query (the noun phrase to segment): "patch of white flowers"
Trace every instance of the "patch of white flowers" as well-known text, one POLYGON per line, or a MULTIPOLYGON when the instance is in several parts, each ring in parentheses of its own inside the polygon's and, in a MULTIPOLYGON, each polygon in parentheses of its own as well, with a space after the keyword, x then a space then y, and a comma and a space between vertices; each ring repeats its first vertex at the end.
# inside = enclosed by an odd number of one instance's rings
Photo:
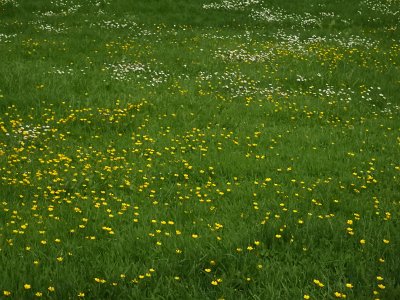
POLYGON ((253 5, 257 4, 261 1, 257 0, 224 0, 221 2, 216 2, 208 4, 203 4, 203 9, 216 9, 235 10, 242 10, 247 7, 253 5))
POLYGON ((377 1, 369 0, 365 0, 360 3, 361 8, 363 9, 367 9, 376 13, 379 13, 383 15, 389 15, 396 16, 396 15, 400 17, 400 1, 396 0, 385 0, 377 1))
POLYGON ((0 42, 7 43, 12 42, 10 41, 18 35, 16 34, 8 34, 0 33, 0 42))
POLYGON ((92 7, 95 10, 97 10, 97 13, 102 13, 101 6, 110 4, 110 2, 106 0, 88 0, 84 2, 84 4, 80 3, 76 3, 76 1, 72 0, 53 0, 49 2, 53 8, 53 9, 43 12, 39 12, 38 15, 44 17, 63 16, 72 15, 79 11, 82 8, 88 6, 92 7))
POLYGON ((92 24, 90 24, 90 27, 98 27, 104 29, 112 30, 113 29, 129 29, 137 26, 138 25, 134 22, 130 20, 123 19, 121 20, 102 20, 96 23, 92 24))
POLYGON ((127 81, 138 80, 146 82, 146 86, 154 86, 167 81, 170 76, 171 75, 161 70, 153 70, 147 65, 138 62, 134 62, 134 63, 122 61, 122 62, 114 64, 106 64, 104 69, 110 71, 111 79, 119 81, 127 81))
POLYGON ((254 9, 250 12, 249 16, 255 20, 263 21, 270 23, 280 23, 287 22, 291 23, 295 27, 300 27, 304 28, 311 27, 316 27, 320 26, 324 22, 331 22, 339 17, 332 12, 320 12, 319 14, 315 15, 309 13, 297 14, 289 13, 285 11, 280 8, 272 7, 264 8, 258 10, 254 9))
POLYGON ((18 7, 20 5, 18 1, 16 0, 0 0, 0 7, 5 6, 9 6, 18 7))
POLYGON ((244 49, 226 50, 218 49, 215 54, 215 58, 220 58, 225 61, 234 61, 255 62, 263 62, 265 61, 271 56, 272 52, 262 52, 250 53, 246 50, 244 49))
POLYGON ((32 140, 39 138, 41 136, 45 135, 47 131, 48 132, 52 130, 51 129, 50 127, 46 125, 42 126, 35 126, 31 124, 26 124, 28 125, 22 125, 14 130, 14 132, 10 134, 11 133, 6 133, 6 135, 21 140, 21 141, 32 140))

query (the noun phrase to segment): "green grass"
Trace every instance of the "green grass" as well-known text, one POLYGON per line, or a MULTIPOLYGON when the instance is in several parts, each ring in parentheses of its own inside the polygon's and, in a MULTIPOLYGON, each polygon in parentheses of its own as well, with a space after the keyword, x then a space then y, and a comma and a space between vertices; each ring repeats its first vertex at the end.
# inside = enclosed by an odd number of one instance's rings
POLYGON ((381 1, 219 1, 37 0, 0 0, 0 132, 0 298, 99 299, 400 299, 399 221, 399 122, 400 62, 399 1, 381 1))

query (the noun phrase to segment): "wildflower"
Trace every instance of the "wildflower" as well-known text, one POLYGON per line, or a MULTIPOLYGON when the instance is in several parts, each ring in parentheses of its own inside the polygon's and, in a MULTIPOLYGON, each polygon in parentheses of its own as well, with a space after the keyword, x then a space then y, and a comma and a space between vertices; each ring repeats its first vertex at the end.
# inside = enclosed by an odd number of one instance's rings
POLYGON ((315 284, 322 288, 323 286, 324 288, 324 284, 323 283, 316 279, 313 280, 314 284, 315 284))
POLYGON ((350 283, 346 283, 346 287, 351 289, 351 288, 355 287, 350 283))
POLYGON ((11 292, 6 290, 4 290, 3 293, 4 296, 10 296, 11 294, 11 292))
POLYGON ((341 298, 342 294, 340 292, 336 292, 334 293, 335 297, 340 298, 341 298))
POLYGON ((80 297, 85 297, 85 293, 81 292, 79 292, 77 296, 80 297))
POLYGON ((55 290, 56 289, 52 286, 48 287, 48 289, 50 292, 54 292, 55 290))
POLYGON ((385 289, 386 288, 385 285, 381 284, 378 284, 378 287, 381 289, 385 289))
POLYGON ((24 289, 28 289, 26 290, 31 289, 31 285, 29 284, 24 284, 24 289))

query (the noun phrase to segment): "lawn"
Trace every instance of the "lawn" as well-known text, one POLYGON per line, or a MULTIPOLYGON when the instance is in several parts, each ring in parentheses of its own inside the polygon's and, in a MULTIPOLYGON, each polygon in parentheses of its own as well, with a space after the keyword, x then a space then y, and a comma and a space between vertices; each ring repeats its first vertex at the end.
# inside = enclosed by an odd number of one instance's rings
POLYGON ((350 299, 400 299, 400 0, 302 0, 174 0, 0 0, 0 298, 27 299, 350 299))

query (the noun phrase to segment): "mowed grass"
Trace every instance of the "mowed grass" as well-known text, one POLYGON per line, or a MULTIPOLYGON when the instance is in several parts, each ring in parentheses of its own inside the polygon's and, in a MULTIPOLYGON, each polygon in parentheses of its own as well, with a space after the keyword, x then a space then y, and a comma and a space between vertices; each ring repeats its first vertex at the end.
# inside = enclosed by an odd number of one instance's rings
POLYGON ((333 1, 199 0, 194 1, 62 0, 0 0, 0 217, 0 298, 29 299, 305 299, 400 299, 400 199, 399 182, 400 2, 396 0, 333 1))

